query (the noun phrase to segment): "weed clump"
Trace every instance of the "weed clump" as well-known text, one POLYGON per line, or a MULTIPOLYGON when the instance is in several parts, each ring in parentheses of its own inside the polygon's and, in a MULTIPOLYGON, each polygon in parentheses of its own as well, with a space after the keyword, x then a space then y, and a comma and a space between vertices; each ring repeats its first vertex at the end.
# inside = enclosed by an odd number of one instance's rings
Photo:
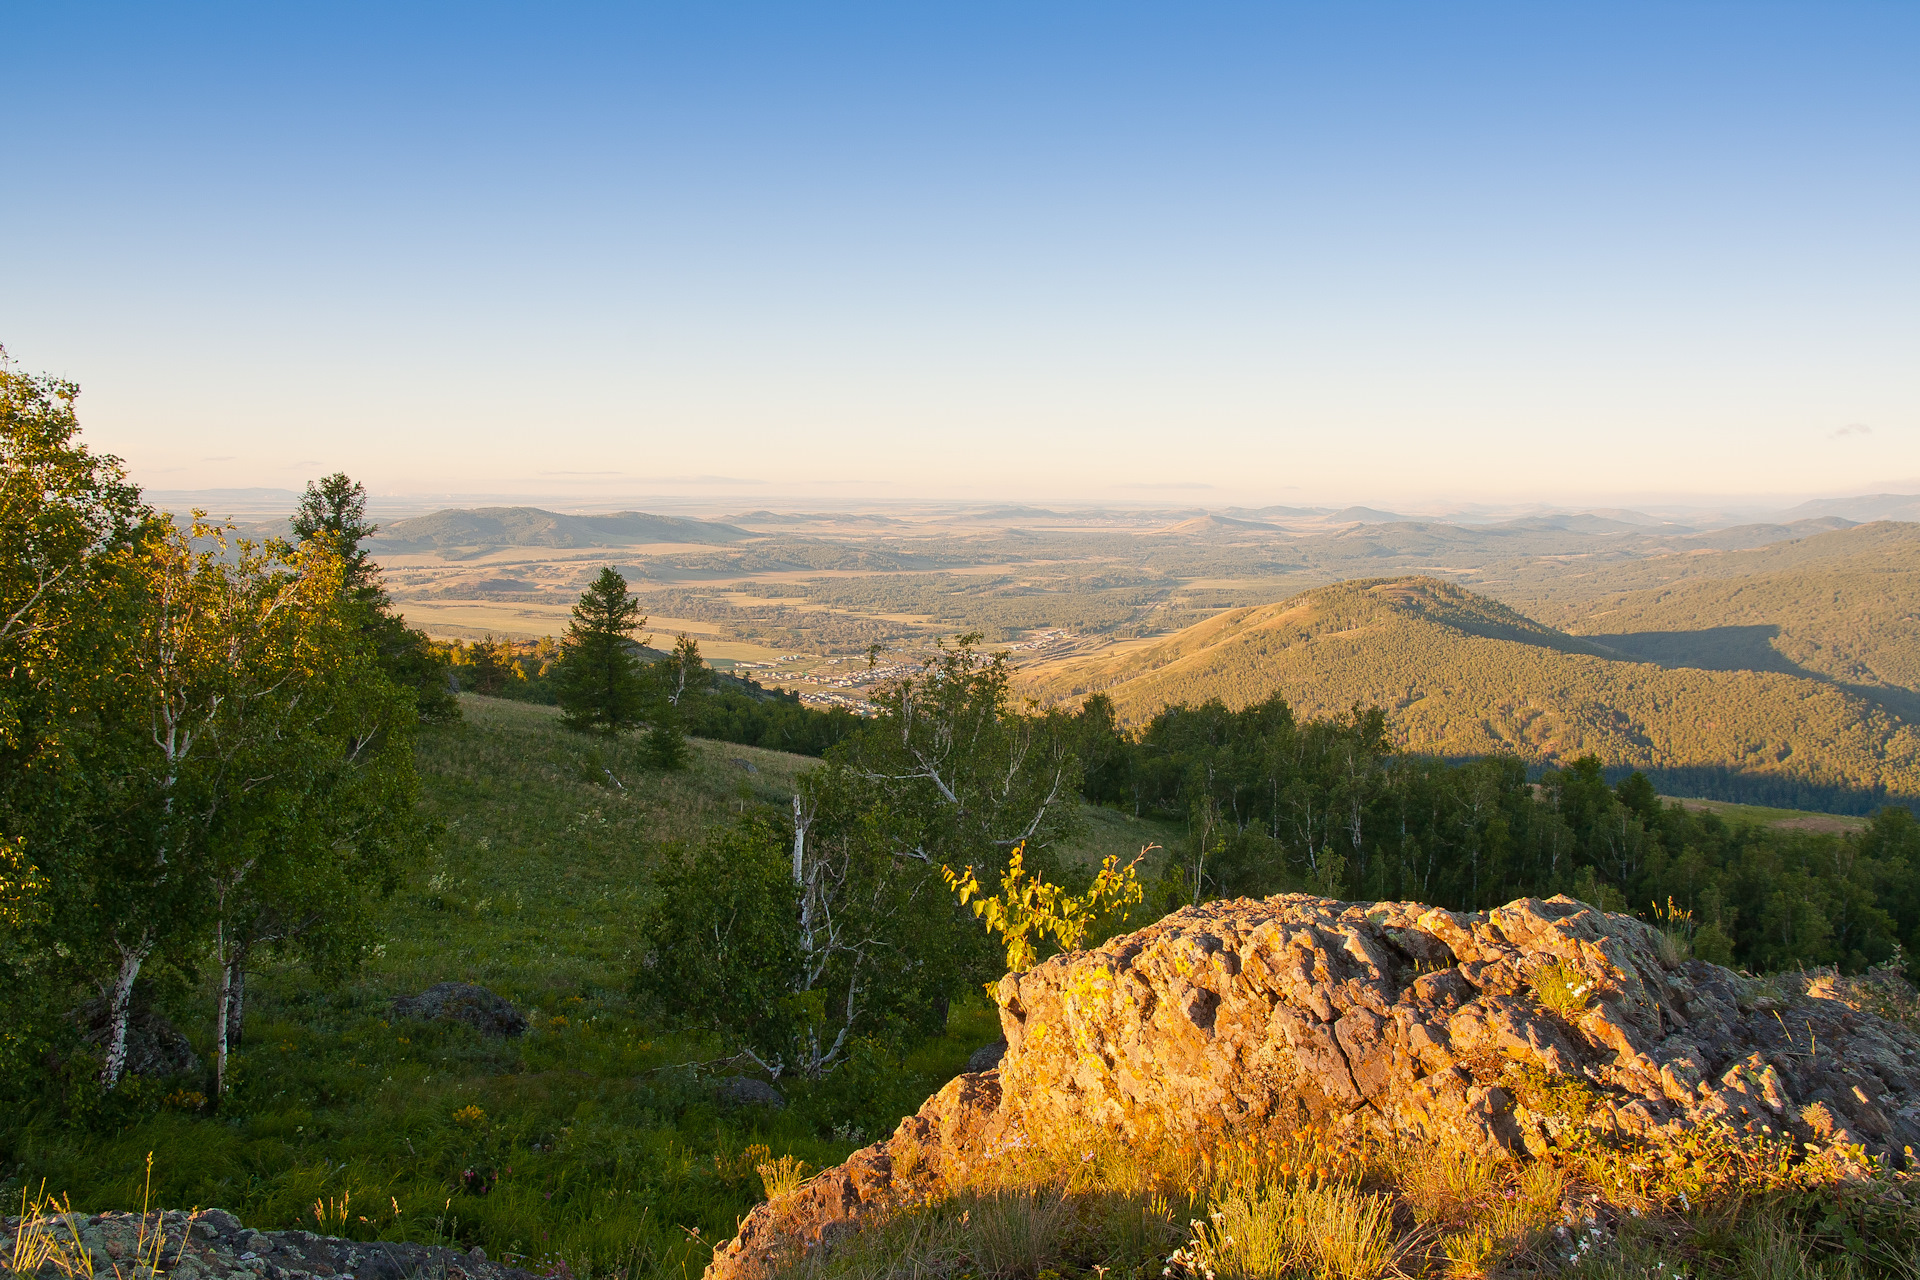
POLYGON ((1541 1004, 1564 1017, 1573 1018, 1587 1007, 1592 984, 1587 977, 1561 962, 1557 961, 1535 972, 1533 979, 1536 996, 1541 1004))

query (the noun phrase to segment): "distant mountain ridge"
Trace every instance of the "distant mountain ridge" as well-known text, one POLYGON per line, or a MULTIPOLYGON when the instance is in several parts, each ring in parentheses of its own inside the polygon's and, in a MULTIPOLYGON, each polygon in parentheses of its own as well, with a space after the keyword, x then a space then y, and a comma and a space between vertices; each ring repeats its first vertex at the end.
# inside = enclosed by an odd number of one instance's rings
POLYGON ((1858 522, 1890 520, 1903 521, 1920 521, 1920 494, 1883 494, 1809 501, 1782 513, 1782 519, 1836 516, 1858 522))
POLYGON ((371 543, 376 553, 503 546, 573 548, 628 546, 643 543, 727 544, 760 536, 728 524, 629 511, 603 515, 569 515, 532 507, 489 507, 445 510, 396 522, 382 527, 371 543))

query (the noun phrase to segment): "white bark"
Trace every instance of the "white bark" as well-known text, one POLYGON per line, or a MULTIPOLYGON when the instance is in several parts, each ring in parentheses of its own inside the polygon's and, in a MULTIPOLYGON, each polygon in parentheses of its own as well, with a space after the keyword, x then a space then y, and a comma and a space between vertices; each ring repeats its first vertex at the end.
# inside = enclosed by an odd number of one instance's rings
POLYGON ((227 950, 225 925, 223 920, 216 925, 216 959, 221 977, 216 1024, 215 1069, 215 1100, 224 1097, 229 1046, 229 1021, 232 1009, 233 987, 233 967, 227 950))
POLYGON ((110 1090, 116 1086, 124 1072, 126 1056, 126 1036, 130 1013, 131 993, 150 945, 144 936, 139 944, 131 948, 119 943, 120 963, 115 980, 108 994, 109 1027, 105 1058, 100 1073, 101 1080, 110 1090))
POLYGON ((226 1021, 228 1046, 233 1047, 243 1043, 247 952, 244 948, 237 948, 228 964, 230 1001, 226 1021))
MULTIPOLYGON (((792 798, 792 805, 794 817, 794 837, 792 855, 792 874, 795 885, 804 885, 804 860, 806 836, 811 817, 804 812, 802 797, 797 791, 792 798)), ((803 903, 803 922, 806 908, 803 903)))

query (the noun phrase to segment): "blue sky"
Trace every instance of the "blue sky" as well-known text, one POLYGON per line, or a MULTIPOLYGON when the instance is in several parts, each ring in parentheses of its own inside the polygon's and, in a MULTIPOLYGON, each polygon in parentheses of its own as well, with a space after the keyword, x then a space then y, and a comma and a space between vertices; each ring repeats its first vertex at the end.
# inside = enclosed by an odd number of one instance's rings
POLYGON ((8 191, 0 201, 0 340, 20 365, 80 380, 87 431, 156 489, 277 484, 343 468, 381 491, 569 497, 1051 497, 1228 502, 1705 500, 1920 488, 1920 5, 1909 4, 1289 5, 110 6, 0 6, 8 191))

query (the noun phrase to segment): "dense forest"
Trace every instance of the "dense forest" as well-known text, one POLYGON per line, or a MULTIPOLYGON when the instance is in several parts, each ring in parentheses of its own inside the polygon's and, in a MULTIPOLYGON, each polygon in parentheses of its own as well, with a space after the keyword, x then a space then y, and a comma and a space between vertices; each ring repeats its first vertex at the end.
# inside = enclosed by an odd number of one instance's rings
POLYGON ((1698 956, 1759 971, 1832 962, 1855 971, 1920 949, 1920 826, 1906 807, 1886 806, 1858 836, 1740 826, 1660 800, 1645 774, 1634 772, 1610 787, 1597 759, 1585 756, 1530 783, 1524 762, 1510 755, 1454 762, 1394 750, 1378 708, 1301 721, 1279 695, 1235 712, 1219 702, 1163 708, 1136 733, 1117 726, 1110 701, 1096 694, 1072 720, 1089 800, 1184 819, 1189 831, 1159 889, 1163 908, 1207 897, 1306 890, 1348 899, 1413 900, 1462 909, 1483 909, 1523 896, 1563 893, 1656 920, 1688 939, 1698 956))

